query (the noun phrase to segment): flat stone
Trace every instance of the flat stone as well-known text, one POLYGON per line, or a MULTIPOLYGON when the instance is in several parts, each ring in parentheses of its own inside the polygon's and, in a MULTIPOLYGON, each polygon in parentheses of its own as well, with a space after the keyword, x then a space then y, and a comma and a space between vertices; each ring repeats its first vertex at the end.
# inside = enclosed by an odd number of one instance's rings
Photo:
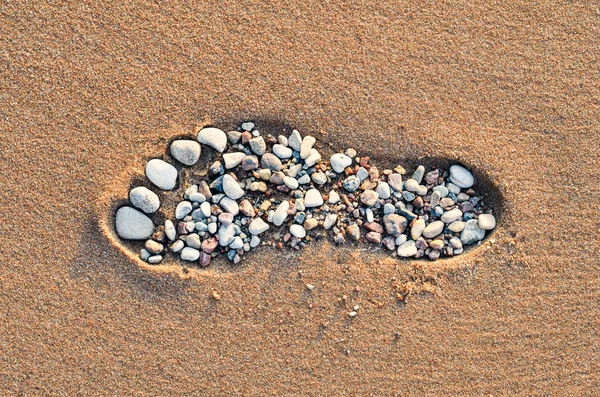
POLYGON ((422 235, 426 238, 432 238, 437 236, 442 233, 443 230, 445 225, 444 222, 440 221, 435 221, 426 226, 426 227, 423 231, 422 235))
POLYGON ((403 233, 406 228, 407 224, 407 220, 405 217, 395 214, 384 215, 383 220, 386 232, 391 236, 396 237, 403 233))
POLYGON ((171 143, 170 150, 171 155, 177 160, 183 164, 187 166, 191 166, 197 163, 200 157, 201 151, 201 147, 199 143, 195 141, 191 140, 176 140, 171 143))
POLYGON ((268 230, 269 229, 269 225, 261 218, 255 218, 250 224, 248 228, 248 231, 253 235, 258 235, 268 230))
POLYGON ((425 220, 421 219, 417 219, 412 223, 411 232, 410 230, 412 240, 417 240, 422 234, 426 226, 425 220))
POLYGON ((335 153, 337 154, 332 155, 330 159, 330 162, 331 166, 336 173, 342 173, 346 167, 350 166, 352 163, 352 159, 344 154, 340 153, 335 153))
POLYGON ((152 236, 154 232, 154 225, 151 219, 141 212, 131 207, 125 206, 118 209, 115 216, 115 226, 117 234, 123 239, 132 240, 145 240, 152 236))
POLYGON ((288 187, 293 190, 298 188, 299 186, 299 185, 298 181, 294 178, 287 176, 286 175, 283 179, 284 184, 288 187))
POLYGON ((223 178, 223 191, 227 196, 233 200, 236 200, 244 196, 245 192, 240 186, 238 182, 230 175, 226 174, 223 178))
POLYGON ((435 192, 439 192, 438 193, 441 199, 445 197, 449 194, 449 189, 444 186, 438 185, 440 186, 434 186, 432 190, 435 192))
POLYGON ((452 183, 461 188, 470 188, 474 183, 474 178, 472 173, 464 167, 457 165, 452 165, 449 170, 452 183))
POLYGON ((444 212, 440 218, 442 222, 447 223, 451 223, 458 220, 462 218, 463 214, 461 210, 457 208, 452 209, 452 210, 444 212))
POLYGON ((463 248, 463 245, 461 241, 458 237, 452 237, 449 241, 450 246, 451 246, 456 249, 459 249, 463 248))
POLYGON ((306 235, 306 231, 303 226, 296 224, 292 224, 294 225, 290 226, 290 233, 294 236, 298 238, 304 238, 306 235))
POLYGON ((212 127, 208 127, 200 130, 197 139, 200 143, 209 146, 222 153, 226 149, 227 145, 227 137, 225 133, 221 130, 217 128, 212 127))
POLYGON ((369 171, 367 171, 364 167, 360 167, 356 173, 356 175, 359 179, 361 182, 369 178, 369 171))
POLYGON ((403 257, 412 257, 416 255, 417 253, 417 249, 415 241, 411 240, 405 242, 398 246, 397 252, 398 256, 403 257))
POLYGON ((175 215, 176 219, 182 219, 186 216, 192 211, 193 207, 191 202, 187 201, 181 201, 177 206, 175 210, 175 215))
POLYGON ((396 191, 401 192, 403 188, 403 186, 402 175, 397 173, 392 173, 392 174, 388 176, 388 181, 387 181, 390 187, 396 191))
POLYGON ((277 226, 281 226, 287 217, 288 213, 289 206, 289 202, 287 201, 282 201, 277 208, 273 216, 272 222, 277 226))
POLYGON ((145 174, 152 183, 163 190, 170 190, 174 188, 177 181, 178 173, 175 167, 168 163, 160 159, 152 159, 147 164, 145 168, 145 174))
POLYGON ((235 152, 231 153, 227 153, 223 154, 224 165, 226 169, 230 169, 235 167, 242 163, 242 162, 246 156, 246 154, 242 152, 235 152))
POLYGON ((206 201, 207 200, 205 196, 201 193, 197 192, 198 193, 193 193, 188 197, 191 202, 202 203, 206 201))
POLYGON ((334 226, 337 221, 337 215, 335 214, 328 214, 325 218, 323 225, 323 226, 326 230, 329 229, 334 226))
POLYGON ((161 255, 154 255, 150 257, 149 257, 147 261, 151 264, 156 264, 160 263, 163 259, 163 256, 161 255))
POLYGON ((446 184, 447 190, 448 188, 449 193, 453 193, 456 195, 460 193, 461 189, 460 187, 453 183, 449 182, 446 184))
POLYGON ((293 130, 292 133, 288 139, 288 145, 294 150, 298 152, 302 151, 301 150, 302 138, 300 134, 297 130, 293 130))
POLYGON ((131 190, 129 194, 129 198, 133 206, 137 207, 146 213, 154 213, 159 209, 160 205, 160 201, 157 195, 153 192, 145 187, 139 187, 135 188, 131 190))
POLYGON ((170 241, 174 241, 176 237, 176 230, 174 225, 172 221, 168 219, 166 219, 164 224, 164 228, 165 234, 170 241))
POLYGON ((251 149, 256 155, 261 156, 266 153, 267 146, 262 136, 258 136, 260 137, 256 137, 249 140, 249 144, 251 149))
POLYGON ((293 151, 288 147, 281 144, 277 144, 273 145, 273 153, 278 157, 281 159, 286 159, 292 157, 293 151))
POLYGON ((283 167, 281 161, 278 157, 271 153, 266 153, 262 156, 261 161, 261 167, 264 168, 268 169, 272 171, 280 171, 283 167))
POLYGON ((496 226, 496 221, 495 217, 491 214, 480 214, 477 219, 479 228, 483 230, 493 230, 496 226))
POLYGON ((463 245, 467 245, 475 243, 482 240, 485 236, 485 230, 482 230, 478 225, 478 219, 472 219, 467 221, 463 230, 460 235, 460 239, 463 245))
POLYGON ((301 147, 300 150, 300 156, 302 159, 306 159, 310 154, 311 150, 315 144, 316 140, 314 137, 310 136, 306 136, 302 141, 301 147))
POLYGON ((360 199, 362 203, 368 206, 374 206, 377 201, 379 197, 378 193, 372 190, 366 190, 361 194, 360 199))
POLYGON ((184 248, 185 244, 182 240, 176 240, 171 246, 171 251, 175 253, 179 252, 184 248))
POLYGON ((308 190, 305 195, 304 200, 305 207, 308 208, 318 207, 324 204, 323 198, 321 194, 318 190, 313 188, 308 190))

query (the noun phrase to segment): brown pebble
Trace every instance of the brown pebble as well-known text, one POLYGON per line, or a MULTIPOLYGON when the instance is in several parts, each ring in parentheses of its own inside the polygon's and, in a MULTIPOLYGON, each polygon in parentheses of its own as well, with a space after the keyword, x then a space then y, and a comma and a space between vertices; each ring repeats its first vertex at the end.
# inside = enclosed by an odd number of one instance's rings
POLYGON ((251 132, 245 131, 244 131, 241 136, 242 144, 247 144, 252 137, 253 137, 251 132))
POLYGON ((179 222, 177 225, 177 233, 180 235, 185 235, 189 234, 189 232, 188 230, 185 222, 179 222))
POLYGON ((378 223, 374 222, 365 222, 363 225, 367 230, 381 234, 384 232, 384 229, 382 225, 378 223))
POLYGON ((368 172, 370 181, 373 182, 377 182, 379 178, 379 170, 374 166, 372 166, 369 170, 368 172))
POLYGON ((364 167, 368 165, 370 158, 368 157, 362 157, 359 162, 360 166, 364 167))
POLYGON ((373 242, 378 244, 381 243, 381 234, 376 232, 368 232, 365 237, 367 241, 373 242))
POLYGON ((201 247, 203 252, 207 253, 208 254, 212 253, 217 247, 218 243, 217 239, 213 237, 202 241, 201 247))
POLYGON ((204 252, 201 252, 200 254, 199 261, 199 265, 203 267, 205 267, 209 265, 211 260, 211 256, 208 254, 204 252))
POLYGON ((221 299, 221 295, 215 291, 212 291, 212 298, 216 300, 220 300, 221 299))
POLYGON ((164 246, 160 243, 156 241, 150 239, 146 241, 145 245, 145 249, 149 252, 153 254, 159 254, 164 250, 164 246))
POLYGON ((424 205, 423 198, 420 196, 418 196, 413 202, 413 204, 415 208, 422 208, 424 205))

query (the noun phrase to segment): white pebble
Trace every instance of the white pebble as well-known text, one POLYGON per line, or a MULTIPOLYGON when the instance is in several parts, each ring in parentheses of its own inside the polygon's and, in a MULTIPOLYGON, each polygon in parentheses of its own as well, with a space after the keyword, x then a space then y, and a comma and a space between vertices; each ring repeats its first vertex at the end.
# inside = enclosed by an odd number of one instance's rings
POLYGON ((174 241, 176 237, 176 230, 174 225, 172 221, 168 219, 166 219, 164 224, 164 228, 165 234, 170 241, 174 241))
POLYGON ((333 169, 336 173, 342 173, 346 167, 350 166, 352 163, 352 159, 344 154, 342 153, 337 153, 333 155, 332 155, 330 159, 330 163, 333 169))
POLYGON ((179 252, 185 247, 185 243, 181 240, 178 240, 174 242, 171 247, 171 251, 175 253, 179 252))
POLYGON ((206 201, 206 197, 201 193, 196 192, 198 193, 193 193, 190 195, 188 197, 190 201, 195 202, 202 203, 206 201))
POLYGON ((495 217, 491 214, 480 214, 478 217, 478 225, 480 229, 485 230, 493 230, 496 226, 496 222, 495 217))
POLYGON ((275 144, 273 147, 273 153, 278 157, 281 159, 286 159, 292 157, 293 152, 292 149, 280 144, 275 144))
POLYGON ((416 255, 417 253, 417 249, 415 241, 411 240, 405 242, 398 246, 397 252, 398 256, 403 257, 411 257, 416 255))
POLYGON ((182 219, 189 214, 192 210, 192 204, 188 201, 181 201, 177 206, 175 210, 175 215, 176 219, 182 219))
POLYGON ((449 168, 451 181, 456 185, 461 188, 468 188, 472 187, 474 183, 474 179, 473 175, 470 171, 463 167, 459 165, 454 165, 449 168))
POLYGON ((238 183, 230 174, 225 174, 222 181, 223 183, 222 185, 224 193, 233 200, 236 200, 244 196, 245 193, 238 183))
POLYGON ((157 195, 153 192, 145 187, 140 187, 133 188, 130 192, 129 197, 132 205, 140 209, 146 213, 154 213, 159 209, 160 205, 160 201, 157 195))
POLYGON ((320 192, 316 189, 313 188, 308 190, 305 195, 304 200, 305 207, 308 208, 318 207, 322 205, 323 205, 323 199, 320 192))
POLYGON ((236 201, 228 197, 224 197, 220 200, 219 204, 225 211, 230 213, 234 216, 238 215, 239 213, 239 206, 236 201))
POLYGON ((300 150, 300 156, 303 160, 304 159, 308 158, 311 153, 311 150, 316 141, 315 137, 310 136, 306 136, 302 141, 302 142, 300 150))
POLYGON ((197 163, 200 157, 201 151, 201 147, 199 143, 195 141, 189 140, 176 140, 171 143, 170 150, 171 155, 177 160, 183 164, 187 166, 191 166, 197 163))
POLYGON ((289 202, 287 201, 282 201, 277 208, 273 216, 272 222, 277 226, 281 226, 287 217, 287 211, 289 208, 289 202))
POLYGON ((328 202, 330 204, 335 204, 339 202, 340 201, 340 197, 338 193, 336 191, 332 190, 331 192, 330 190, 328 202))
POLYGON ((325 218, 323 225, 323 226, 325 229, 329 229, 334 226, 337 220, 337 215, 335 214, 328 214, 325 218))
POLYGON ((293 224, 295 225, 290 226, 290 233, 294 236, 298 238, 304 238, 306 235, 306 231, 303 226, 297 224, 293 224))
POLYGON ((296 179, 289 176, 285 176, 283 179, 284 184, 288 187, 293 190, 298 188, 299 184, 299 183, 296 179))
POLYGON ((311 167, 321 160, 321 156, 319 152, 318 152, 315 148, 311 149, 309 154, 308 157, 304 159, 305 164, 307 167, 311 167))
POLYGON ((221 130, 217 128, 210 127, 204 128, 199 132, 197 139, 200 143, 205 144, 209 146, 222 153, 225 149, 227 145, 227 137, 225 133, 221 130))
POLYGON ((198 260, 200 255, 200 251, 198 249, 187 247, 185 247, 181 252, 180 256, 182 260, 189 261, 194 261, 198 260))
POLYGON ((255 218, 250 224, 248 228, 248 231, 253 235, 258 235, 264 232, 269 229, 269 225, 261 218, 255 218))
POLYGON ((146 164, 145 171, 146 175, 151 182, 162 190, 170 190, 174 188, 177 181, 178 173, 175 167, 168 163, 160 159, 152 159, 146 164))
POLYGON ((239 165, 243 160, 246 156, 246 154, 242 152, 235 152, 231 153, 227 153, 223 154, 224 166, 226 169, 230 169, 235 167, 239 165))
POLYGON ((117 234, 123 239, 134 240, 144 240, 152 236, 154 229, 154 225, 151 219, 141 212, 131 207, 124 206, 118 209, 115 216, 115 226, 117 234))
POLYGON ((297 130, 293 130, 293 131, 288 140, 288 145, 294 150, 300 152, 301 148, 302 140, 302 138, 300 134, 297 130))
POLYGON ((211 213, 211 206, 209 202, 208 201, 204 201, 206 202, 201 203, 200 208, 203 216, 206 218, 210 217, 211 213))

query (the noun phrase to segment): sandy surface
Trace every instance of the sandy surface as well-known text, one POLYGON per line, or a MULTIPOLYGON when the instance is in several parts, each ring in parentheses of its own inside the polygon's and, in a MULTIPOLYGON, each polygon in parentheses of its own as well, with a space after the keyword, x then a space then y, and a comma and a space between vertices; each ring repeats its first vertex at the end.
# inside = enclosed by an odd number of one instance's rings
POLYGON ((600 195, 598 167, 600 112, 600 10, 595 3, 510 2, 505 8, 469 2, 319 4, 295 1, 277 6, 250 1, 157 6, 149 2, 89 5, 0 4, 0 259, 0 387, 6 395, 573 395, 600 395, 600 338, 597 199, 600 195), (288 124, 318 137, 321 146, 355 146, 384 166, 425 157, 458 159, 489 178, 505 201, 495 240, 453 262, 398 262, 379 253, 317 243, 301 253, 266 250, 248 256, 240 268, 217 267, 195 278, 148 271, 127 258, 100 230, 108 198, 126 190, 130 178, 175 135, 189 133, 206 118, 224 126, 248 118, 288 124), (403 303, 395 294, 423 290, 403 303), (360 305, 359 315, 351 321, 346 314, 353 305, 360 305))

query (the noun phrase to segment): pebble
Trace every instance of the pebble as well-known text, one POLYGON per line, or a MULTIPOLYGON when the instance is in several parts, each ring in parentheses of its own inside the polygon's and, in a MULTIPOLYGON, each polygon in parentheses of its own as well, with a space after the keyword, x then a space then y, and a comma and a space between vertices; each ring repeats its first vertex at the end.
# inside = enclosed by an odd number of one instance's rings
POLYGON ((283 167, 281 161, 278 157, 271 153, 266 153, 262 156, 261 161, 261 167, 268 169, 272 171, 280 171, 283 167))
POLYGON ((161 255, 156 255, 152 256, 147 259, 148 263, 152 264, 156 264, 160 263, 163 259, 163 256, 161 255))
POLYGON ((199 261, 199 265, 203 267, 205 267, 209 265, 211 260, 211 256, 208 254, 204 252, 201 252, 200 254, 199 261))
POLYGON ((316 172, 311 175, 311 177, 312 181, 317 184, 320 185, 326 184, 328 180, 326 175, 322 172, 316 172))
POLYGON ((160 205, 160 201, 157 195, 153 192, 145 187, 140 187, 133 188, 130 192, 129 197, 132 205, 140 209, 146 213, 154 213, 159 209, 160 205))
POLYGON ((462 221, 455 221, 448 225, 448 229, 452 232, 457 233, 462 231, 465 227, 466 223, 462 221))
POLYGON ((151 256, 153 256, 144 248, 143 247, 140 251, 140 258, 145 261, 151 256))
POLYGON ((411 240, 405 242, 398 246, 397 252, 398 256, 403 257, 412 257, 416 255, 417 253, 417 249, 415 241, 411 240))
POLYGON ((383 214, 386 215, 395 213, 395 207, 394 205, 390 203, 386 203, 384 206, 383 210, 383 214))
POLYGON ((309 175, 307 174, 306 174, 299 178, 298 179, 298 183, 302 185, 310 183, 311 180, 309 175))
POLYGON ((400 236, 396 237, 395 241, 394 241, 397 246, 401 245, 405 242, 406 242, 408 238, 406 234, 401 234, 400 236))
POLYGON ((449 194, 449 189, 444 186, 436 186, 431 189, 435 192, 438 192, 440 198, 444 198, 445 197, 449 194))
POLYGON ((240 186, 238 182, 230 175, 226 174, 223 178, 223 191, 227 196, 233 200, 236 200, 244 196, 245 192, 240 186))
POLYGON ((227 225, 222 225, 220 226, 218 231, 219 239, 219 245, 224 246, 228 246, 234 240, 235 236, 235 226, 234 224, 231 224, 227 225))
POLYGON ((365 236, 365 239, 370 242, 376 243, 377 244, 381 243, 381 239, 382 237, 380 233, 375 232, 371 231, 372 232, 368 232, 365 236))
POLYGON ((305 159, 309 157, 311 150, 316 141, 315 137, 310 136, 306 136, 302 141, 302 143, 300 149, 300 158, 305 159))
POLYGON ((164 246, 160 243, 156 241, 152 240, 147 240, 144 247, 149 253, 154 254, 159 254, 164 250, 164 246))
POLYGON ((238 166, 246 158, 246 154, 242 152, 234 152, 232 153, 227 153, 223 154, 223 158, 225 167, 225 169, 230 169, 238 166))
POLYGON ((470 171, 463 167, 459 165, 452 165, 449 170, 452 183, 461 188, 470 188, 474 183, 474 179, 473 175, 470 171))
POLYGON ((397 173, 393 173, 388 176, 388 181, 387 181, 390 187, 396 191, 401 192, 403 188, 403 186, 402 175, 397 173))
POLYGON ((458 194, 460 193, 461 188, 456 185, 452 183, 447 183, 446 186, 447 190, 448 188, 449 193, 458 194))
POLYGON ((184 248, 185 244, 182 240, 178 240, 174 242, 171 247, 172 252, 176 253, 181 251, 184 248))
POLYGON ((308 231, 313 229, 317 227, 319 223, 317 219, 315 218, 309 218, 304 221, 303 225, 305 229, 306 230, 308 231))
POLYGON ((437 236, 442 233, 443 230, 445 225, 444 222, 440 221, 433 221, 433 222, 426 226, 422 233, 423 237, 428 238, 432 238, 437 236))
POLYGON ((381 199, 386 200, 390 198, 391 196, 391 190, 389 184, 386 182, 379 182, 377 186, 376 191, 381 199))
POLYGON ((201 193, 197 192, 198 193, 193 193, 188 197, 191 202, 202 203, 206 201, 206 197, 201 193))
POLYGON ((360 198, 362 203, 368 206, 373 206, 377 201, 379 197, 378 193, 372 190, 366 190, 361 194, 360 198))
POLYGON ((275 144, 273 147, 273 153, 278 157, 281 159, 286 159, 292 157, 293 151, 288 147, 281 144, 275 144))
POLYGON ((238 215, 239 211, 239 206, 235 200, 231 198, 227 197, 223 197, 220 201, 219 204, 224 210, 230 213, 235 216, 238 215))
POLYGON ((491 214, 480 214, 478 217, 478 227, 483 230, 492 230, 496 227, 496 222, 495 217, 491 214))
POLYGON ((200 255, 200 251, 197 249, 189 247, 185 247, 181 252, 180 256, 182 260, 189 261, 195 261, 199 259, 200 255))
POLYGON ((422 234, 426 226, 426 222, 422 219, 418 219, 413 222, 410 233, 411 233, 411 237, 413 240, 417 240, 422 234))
POLYGON ((175 167, 168 163, 160 159, 152 159, 147 164, 145 168, 145 174, 152 183, 163 190, 170 190, 174 188, 177 181, 178 173, 175 167))
POLYGON ((346 228, 347 235, 349 235, 353 240, 358 241, 360 238, 360 229, 358 225, 356 224, 352 224, 346 228))
POLYGON ((449 243, 452 247, 456 249, 460 249, 463 248, 463 245, 461 241, 458 237, 452 237, 449 241, 449 243))
POLYGON ((466 222, 465 227, 462 231, 460 235, 460 239, 463 245, 467 245, 475 243, 482 240, 485 236, 485 231, 478 227, 478 220, 472 219, 466 222))
POLYGON ((407 220, 405 217, 395 214, 391 214, 384 216, 383 221, 385 228, 386 232, 392 236, 396 237, 403 233, 406 228, 407 224, 407 220))
POLYGON ((339 202, 340 201, 340 197, 338 193, 336 191, 332 190, 331 192, 330 190, 328 202, 330 204, 335 204, 339 202))
POLYGON ((425 169, 423 165, 419 165, 414 172, 412 176, 412 179, 416 181, 419 185, 422 181, 423 177, 425 173, 425 169))
POLYGON ((245 131, 251 131, 255 128, 255 124, 252 122, 245 122, 241 124, 241 128, 245 131))
POLYGON ((164 230, 165 234, 170 241, 174 241, 176 237, 176 230, 174 225, 172 221, 168 219, 166 219, 164 225, 164 230))
POLYGON ((248 231, 253 235, 258 235, 268 230, 269 229, 269 225, 261 218, 255 218, 250 224, 248 228, 248 231))
POLYGON ((231 243, 230 242, 229 248, 234 249, 238 249, 243 247, 244 243, 241 237, 237 236, 236 236, 231 243))
POLYGON ((367 171, 364 167, 360 167, 358 171, 356 172, 356 176, 358 177, 361 182, 369 178, 369 171, 367 171))
POLYGON ((255 235, 254 234, 251 238, 250 243, 250 247, 253 248, 257 247, 260 243, 260 241, 261 241, 259 237, 255 235))
POLYGON ((198 134, 197 140, 202 144, 208 145, 216 150, 221 153, 224 151, 227 145, 227 137, 225 133, 221 130, 217 128, 212 127, 208 127, 200 130, 198 134))
MULTIPOLYGON (((256 169, 260 166, 259 165, 258 157, 254 155, 249 155, 244 157, 242 161, 241 166, 244 171, 251 171, 256 169)), ((269 171, 269 178, 270 176, 270 170, 266 170, 264 171, 269 171)))
POLYGON ((301 150, 302 138, 300 134, 297 130, 293 130, 288 140, 288 145, 294 150, 298 152, 302 151, 301 150))
POLYGON ((195 141, 191 140, 176 140, 171 143, 170 150, 171 155, 177 160, 183 164, 187 166, 191 166, 197 163, 200 157, 201 151, 201 147, 199 143, 195 141))
POLYGON ((175 210, 175 215, 176 219, 182 219, 189 214, 192 210, 192 203, 188 201, 181 201, 177 206, 175 210))
POLYGON ((288 187, 293 190, 298 188, 299 186, 299 185, 298 181, 294 178, 287 176, 286 175, 283 179, 284 184, 288 187))
POLYGON ((337 221, 337 217, 338 218, 336 214, 328 214, 325 218, 323 225, 323 227, 327 230, 334 226, 337 221))
POLYGON ((290 233, 294 236, 298 238, 304 238, 306 235, 306 231, 303 226, 297 224, 293 224, 295 225, 290 226, 290 233))
POLYGON ((200 208, 202 215, 206 218, 210 216, 211 214, 211 206, 209 202, 204 202, 200 204, 200 208))
POLYGON ((343 186, 345 190, 351 193, 356 191, 359 187, 360 185, 360 181, 356 176, 352 175, 351 175, 343 181, 343 186))
POLYGON ((320 161, 321 161, 322 158, 320 154, 315 148, 311 149, 308 157, 304 159, 306 167, 311 167, 320 161))
POLYGON ((234 144, 238 142, 241 138, 242 133, 238 131, 232 130, 234 131, 230 131, 226 134, 228 138, 230 143, 234 144))
POLYGON ((439 204, 440 200, 441 197, 439 192, 438 191, 434 191, 431 195, 430 199, 430 203, 431 207, 435 207, 439 204))
POLYGON ((281 226, 287 217, 288 216, 289 202, 287 201, 282 201, 277 208, 273 216, 272 222, 277 226, 281 226))
POLYGON ((419 188, 419 184, 416 180, 412 179, 407 179, 404 185, 404 187, 405 189, 410 192, 417 192, 417 191, 419 188))
POLYGON ((460 219, 463 215, 462 211, 457 208, 452 209, 452 210, 444 212, 441 217, 441 221, 445 223, 451 223, 460 219))
POLYGON ((249 144, 251 149, 256 155, 261 156, 265 154, 266 152, 267 146, 262 136, 258 136, 249 140, 249 144))
POLYGON ((337 153, 333 155, 332 155, 330 159, 330 162, 331 166, 336 173, 342 173, 346 167, 350 166, 352 163, 352 159, 346 155, 341 153, 337 153))
POLYGON ((324 202, 321 194, 318 190, 313 188, 314 189, 309 189, 306 193, 304 199, 304 203, 306 208, 312 208, 321 206, 324 202))

